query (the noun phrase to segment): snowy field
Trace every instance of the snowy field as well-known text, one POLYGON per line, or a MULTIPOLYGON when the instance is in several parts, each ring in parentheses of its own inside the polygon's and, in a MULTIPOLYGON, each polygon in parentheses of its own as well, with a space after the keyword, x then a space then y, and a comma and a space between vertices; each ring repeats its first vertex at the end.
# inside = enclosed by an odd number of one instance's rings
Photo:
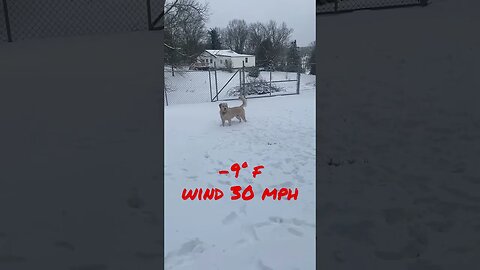
MULTIPOLYGON (((185 270, 190 269, 227 269, 232 270, 257 269, 261 270, 272 269, 315 269, 315 96, 314 75, 310 87, 302 90, 300 95, 252 99, 248 99, 246 110, 247 123, 239 123, 235 118, 231 126, 222 127, 219 115, 218 103, 186 104, 165 107, 165 269, 185 270), (218 201, 184 201, 181 197, 183 188, 220 188, 226 196, 218 201), (266 188, 299 188, 298 200, 287 200, 275 201, 271 199, 261 200, 261 192, 266 188), (252 186, 256 196, 250 201, 231 201, 229 188, 234 185, 252 186), (241 170, 237 180, 232 174, 220 175, 217 171, 229 169, 232 164, 247 162, 249 167, 241 170), (264 165, 263 173, 254 179, 251 174, 253 166, 264 165)), ((231 106, 240 105, 239 101, 228 101, 231 106)))
MULTIPOLYGON (((211 80, 207 71, 176 71, 173 77, 170 70, 166 69, 164 73, 165 75, 165 83, 167 90, 168 105, 183 104, 202 103, 211 101, 210 82, 213 98, 216 94, 215 77, 213 70, 210 73, 211 80)), ((219 100, 235 98, 239 95, 231 95, 231 91, 238 87, 240 83, 239 73, 236 74, 219 70, 217 73, 217 85, 219 93, 219 100), (224 86, 226 87, 221 91, 224 86)), ((271 94, 287 94, 296 93, 297 89, 297 81, 275 82, 276 81, 297 80, 297 73, 276 71, 271 73, 272 87, 280 89, 280 91, 271 94)), ((301 74, 300 81, 300 91, 307 90, 315 89, 315 76, 305 74, 301 74)), ((270 72, 262 71, 256 81, 260 80, 268 83, 270 79, 270 72)), ((246 83, 254 81, 252 77, 246 76, 246 83)), ((244 74, 248 75, 247 70, 244 74)))
POLYGON ((335 16, 317 16, 318 74, 319 146, 318 193, 317 198, 319 210, 318 237, 319 259, 317 263, 320 269, 354 269, 423 270, 478 269, 478 256, 480 252, 480 169, 478 163, 480 152, 480 113, 479 40, 474 38, 475 25, 480 25, 479 2, 472 0, 432 0, 430 6, 389 10, 357 12, 335 16))

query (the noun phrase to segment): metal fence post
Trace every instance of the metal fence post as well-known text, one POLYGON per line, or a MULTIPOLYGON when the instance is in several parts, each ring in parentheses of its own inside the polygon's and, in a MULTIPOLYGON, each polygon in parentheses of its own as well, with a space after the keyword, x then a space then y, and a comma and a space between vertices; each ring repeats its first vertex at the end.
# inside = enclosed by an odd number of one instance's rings
POLYGON ((335 0, 335 6, 334 7, 336 13, 338 10, 338 0, 335 0))
POLYGON ((297 73, 297 94, 300 94, 300 78, 301 76, 300 77, 301 74, 299 70, 297 73))
POLYGON ((211 102, 213 102, 212 89, 211 79, 211 75, 210 68, 208 70, 209 79, 209 83, 210 95, 211 102))
POLYGON ((10 24, 9 15, 8 11, 7 0, 2 0, 4 12, 5 22, 6 29, 8 42, 12 42, 11 28, 10 24))
POLYGON ((216 92, 216 96, 217 102, 219 98, 218 95, 218 82, 217 73, 216 60, 214 63, 214 68, 215 84, 216 92))
POLYGON ((269 91, 271 97, 272 94, 272 71, 269 67, 270 72, 269 70, 269 91))
POLYGON ((237 71, 239 75, 239 86, 240 94, 244 93, 243 92, 242 83, 242 73, 240 69, 237 70, 237 71))
POLYGON ((242 73, 243 81, 243 90, 242 95, 245 96, 245 83, 246 85, 245 76, 245 63, 246 62, 242 61, 242 71, 243 75, 242 73))

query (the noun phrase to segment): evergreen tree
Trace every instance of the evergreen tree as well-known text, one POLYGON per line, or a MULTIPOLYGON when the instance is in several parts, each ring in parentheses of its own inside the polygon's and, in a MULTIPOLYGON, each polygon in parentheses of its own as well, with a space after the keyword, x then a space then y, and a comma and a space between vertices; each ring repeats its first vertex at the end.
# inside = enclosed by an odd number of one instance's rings
POLYGON ((214 29, 210 29, 208 32, 210 36, 210 40, 209 49, 216 50, 220 50, 221 48, 221 44, 219 30, 216 28, 212 28, 214 29))
POLYGON ((287 62, 286 71, 291 72, 299 72, 301 67, 301 59, 296 42, 297 41, 293 41, 290 45, 288 50, 287 57, 287 62))
POLYGON ((272 55, 273 47, 272 43, 270 39, 265 39, 267 40, 263 40, 257 48, 255 55, 256 57, 256 65, 260 67, 269 67, 272 63, 272 55))

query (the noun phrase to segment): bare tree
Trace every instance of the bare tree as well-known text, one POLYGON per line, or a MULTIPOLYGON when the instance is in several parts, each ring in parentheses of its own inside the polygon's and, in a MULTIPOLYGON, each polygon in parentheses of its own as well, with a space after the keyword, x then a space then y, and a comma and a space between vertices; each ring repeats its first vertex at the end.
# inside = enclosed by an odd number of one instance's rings
POLYGON ((180 62, 190 62, 194 61, 194 58, 203 51, 207 37, 207 31, 205 25, 208 18, 208 5, 199 3, 195 0, 175 0, 172 2, 164 4, 166 12, 164 17, 165 25, 166 62, 172 64, 177 64, 180 62))
POLYGON ((293 32, 293 29, 287 27, 286 23, 283 22, 279 27, 276 22, 272 20, 268 22, 268 23, 265 27, 266 34, 268 38, 270 38, 272 42, 274 47, 287 47, 291 33, 293 32))
POLYGON ((238 53, 243 53, 245 50, 245 46, 248 38, 249 30, 247 24, 244 20, 235 19, 230 21, 226 28, 222 31, 225 46, 238 53))
POLYGON ((254 54, 257 50, 258 46, 260 45, 262 41, 266 39, 266 31, 265 27, 262 23, 258 22, 249 25, 249 29, 248 30, 249 32, 245 50, 247 53, 254 54))
POLYGON ((290 37, 293 31, 293 29, 287 27, 286 23, 283 22, 279 27, 275 21, 271 20, 265 26, 266 36, 272 43, 272 48, 273 62, 278 68, 284 65, 286 61, 286 51, 288 47, 289 43, 290 37))
POLYGON ((174 0, 170 1, 167 1, 164 8, 165 28, 173 28, 180 22, 179 20, 185 19, 186 16, 194 16, 196 19, 201 18, 200 20, 202 23, 206 23, 210 14, 209 13, 209 8, 208 3, 202 4, 194 0, 174 0))

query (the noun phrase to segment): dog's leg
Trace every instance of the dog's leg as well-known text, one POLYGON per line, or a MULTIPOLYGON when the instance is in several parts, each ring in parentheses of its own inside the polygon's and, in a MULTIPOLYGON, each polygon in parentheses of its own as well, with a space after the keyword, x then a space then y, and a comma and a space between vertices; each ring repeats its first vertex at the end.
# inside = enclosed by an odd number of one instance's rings
POLYGON ((228 120, 229 126, 231 126, 231 120, 228 120))
POLYGON ((241 122, 242 122, 242 120, 240 116, 236 116, 237 119, 241 122))

